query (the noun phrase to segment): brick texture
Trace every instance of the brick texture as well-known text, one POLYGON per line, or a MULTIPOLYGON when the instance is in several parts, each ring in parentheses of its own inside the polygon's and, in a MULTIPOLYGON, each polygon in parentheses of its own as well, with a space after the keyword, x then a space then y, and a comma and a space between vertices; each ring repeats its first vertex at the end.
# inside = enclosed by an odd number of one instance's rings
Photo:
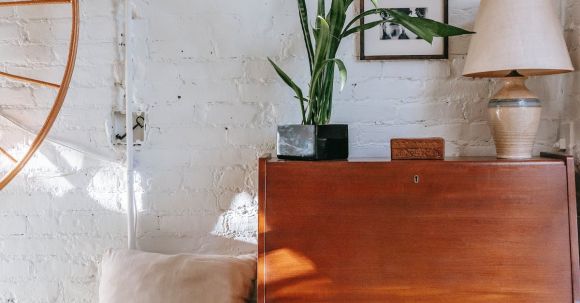
MULTIPOLYGON (((575 122, 575 131, 576 137, 574 138, 576 145, 573 150, 577 160, 577 167, 580 168, 580 162, 578 162, 580 154, 580 81, 580 72, 574 72, 563 77, 564 87, 564 99, 566 109, 563 114, 563 122, 575 122)), ((566 37, 569 49, 574 65, 577 70, 580 65, 580 2, 572 0, 567 0, 563 9, 565 13, 565 25, 566 37)))
MULTIPOLYGON (((256 251, 256 218, 257 156, 274 152, 276 124, 299 122, 299 110, 288 88, 283 85, 265 59, 270 55, 304 86, 308 75, 295 1, 269 0, 228 1, 156 1, 134 0, 132 43, 135 106, 147 114, 146 142, 136 153, 137 191, 140 212, 139 243, 144 250, 169 253, 184 252, 237 254, 256 251)), ((95 157, 47 142, 18 178, 0 194, 0 302, 96 302, 99 257, 105 249, 125 246, 123 148, 111 145, 112 111, 123 108, 123 2, 118 0, 83 0, 80 49, 77 68, 67 102, 51 136, 101 156, 95 157)), ((351 124, 351 154, 355 157, 389 157, 389 140, 394 137, 445 137, 448 155, 493 155, 494 149, 484 112, 488 98, 496 88, 493 81, 461 78, 461 74, 469 38, 451 38, 451 60, 429 61, 360 62, 356 60, 356 39, 345 40, 339 53, 351 71, 347 89, 337 94, 333 122, 351 124)), ((68 8, 56 5, 49 7, 28 7, 0 9, 0 69, 57 82, 66 60, 68 8)), ((39 127, 55 92, 1 79, 0 84, 0 110, 31 128, 39 127)), ((561 76, 530 80, 532 86, 546 102, 536 152, 552 148, 564 109, 561 76)), ((0 144, 19 157, 32 139, 0 118, 0 144)), ((471 28, 479 0, 450 0, 450 23, 471 28)), ((571 0, 567 4, 569 41, 577 62, 580 58, 578 35, 580 5, 571 0)), ((567 88, 568 113, 578 115, 580 89, 567 88)), ((566 78, 568 86, 580 79, 575 75, 566 78)), ((6 172, 9 163, 1 160, 0 172, 6 172)))

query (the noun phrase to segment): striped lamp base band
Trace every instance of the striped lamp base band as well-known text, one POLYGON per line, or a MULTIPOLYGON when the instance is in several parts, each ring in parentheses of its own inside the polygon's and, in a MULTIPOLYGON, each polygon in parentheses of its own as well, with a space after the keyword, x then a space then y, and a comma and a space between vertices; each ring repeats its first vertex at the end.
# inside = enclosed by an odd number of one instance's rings
POLYGON ((488 108, 504 107, 542 107, 539 99, 531 98, 529 99, 495 99, 491 100, 488 106, 488 108))

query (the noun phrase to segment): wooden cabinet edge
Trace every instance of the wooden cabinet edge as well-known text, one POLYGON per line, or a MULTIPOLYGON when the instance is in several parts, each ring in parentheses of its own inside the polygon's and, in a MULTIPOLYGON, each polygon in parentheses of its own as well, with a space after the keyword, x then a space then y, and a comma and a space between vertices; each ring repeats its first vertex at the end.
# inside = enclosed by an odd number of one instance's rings
POLYGON ((580 302, 580 255, 578 237, 578 221, 576 193, 575 176, 575 164, 573 156, 569 155, 554 153, 541 153, 542 158, 543 157, 563 160, 566 165, 569 212, 569 220, 571 251, 572 279, 573 296, 574 302, 580 302))
POLYGON ((260 157, 258 165, 258 175, 259 179, 258 186, 258 201, 259 205, 258 224, 258 241, 257 286, 257 296, 258 300, 263 299, 265 303, 265 276, 266 272, 265 265, 265 215, 263 212, 265 208, 266 188, 266 172, 267 162, 271 157, 270 154, 260 157))

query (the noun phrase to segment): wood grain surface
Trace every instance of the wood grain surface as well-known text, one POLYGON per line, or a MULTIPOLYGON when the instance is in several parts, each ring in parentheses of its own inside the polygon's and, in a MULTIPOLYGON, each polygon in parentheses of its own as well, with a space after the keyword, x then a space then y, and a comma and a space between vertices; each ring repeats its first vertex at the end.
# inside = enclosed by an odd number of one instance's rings
POLYGON ((569 170, 563 160, 537 159, 530 161, 486 161, 304 162, 268 161, 264 159, 260 161, 259 302, 383 302, 468 303, 472 302, 549 303, 572 302, 578 272, 577 255, 577 237, 571 237, 571 226, 576 226, 575 216, 570 215, 569 170))
POLYGON ((391 140, 391 158, 394 160, 443 160, 445 156, 445 140, 442 138, 425 138, 417 139, 419 138, 409 139, 400 138, 391 140))

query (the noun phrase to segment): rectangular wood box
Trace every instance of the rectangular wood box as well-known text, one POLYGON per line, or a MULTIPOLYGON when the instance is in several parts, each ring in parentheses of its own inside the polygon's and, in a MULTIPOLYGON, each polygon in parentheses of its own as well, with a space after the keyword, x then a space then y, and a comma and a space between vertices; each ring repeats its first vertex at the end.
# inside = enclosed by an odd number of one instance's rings
POLYGON ((516 161, 479 158, 438 161, 378 161, 292 162, 262 159, 259 166, 259 239, 258 302, 343 302, 500 303, 561 303, 580 302, 577 223, 575 196, 573 158, 560 157, 516 161))
POLYGON ((442 138, 397 138, 391 140, 391 158, 394 160, 443 160, 445 155, 445 140, 442 138))

